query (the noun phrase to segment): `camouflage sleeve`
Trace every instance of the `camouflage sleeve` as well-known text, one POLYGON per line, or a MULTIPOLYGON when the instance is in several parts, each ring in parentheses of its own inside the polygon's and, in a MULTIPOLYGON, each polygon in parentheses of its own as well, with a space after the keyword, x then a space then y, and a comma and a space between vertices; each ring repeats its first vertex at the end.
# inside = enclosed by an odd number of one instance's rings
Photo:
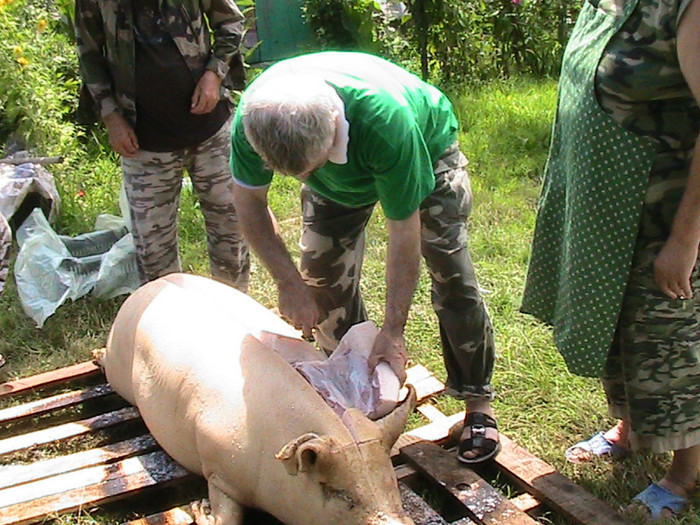
POLYGON ((224 79, 228 73, 232 57, 239 51, 243 30, 243 14, 233 0, 204 0, 203 2, 207 18, 213 34, 213 53, 206 67, 207 69, 215 72, 220 78, 224 79))
POLYGON ((104 26, 101 11, 97 0, 76 0, 75 19, 75 34, 78 51, 81 76, 97 105, 99 115, 103 117, 117 110, 118 106, 113 90, 113 83, 110 71, 104 54, 105 40, 104 26))

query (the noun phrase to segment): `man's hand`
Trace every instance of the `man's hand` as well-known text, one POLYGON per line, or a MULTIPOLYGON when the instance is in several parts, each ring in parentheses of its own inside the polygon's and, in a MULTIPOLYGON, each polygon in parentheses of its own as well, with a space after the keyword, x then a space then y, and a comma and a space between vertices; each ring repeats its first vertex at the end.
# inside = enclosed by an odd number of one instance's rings
POLYGON ((683 244, 675 241, 671 236, 664 246, 654 262, 654 278, 661 291, 672 299, 688 299, 692 297, 691 278, 692 271, 694 270, 698 255, 698 247, 694 244, 683 244))
POLYGON ((402 385, 407 378, 405 369, 407 360, 407 353, 403 334, 393 335, 389 334, 383 329, 381 329, 375 340, 368 362, 371 372, 375 368, 380 361, 387 362, 399 379, 402 385))
POLYGON ((138 151, 139 147, 138 141, 135 132, 131 126, 119 112, 116 111, 103 118, 103 121, 107 130, 109 142, 115 152, 124 157, 134 157, 138 151))
POLYGON ((282 316, 289 320, 292 325, 297 329, 301 329, 304 337, 309 338, 313 337, 313 330, 321 320, 321 312, 316 302, 311 289, 300 280, 298 282, 290 283, 278 284, 279 300, 279 309, 282 316))
POLYGON ((221 79, 213 71, 207 70, 200 79, 195 88, 191 101, 191 113, 196 114, 206 114, 211 112, 216 106, 220 99, 220 93, 221 79))

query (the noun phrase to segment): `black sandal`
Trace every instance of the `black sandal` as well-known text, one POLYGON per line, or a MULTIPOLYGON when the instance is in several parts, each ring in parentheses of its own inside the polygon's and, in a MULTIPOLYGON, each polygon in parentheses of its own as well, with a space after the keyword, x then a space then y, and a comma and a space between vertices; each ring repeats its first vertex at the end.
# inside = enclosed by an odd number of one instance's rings
POLYGON ((467 464, 479 464, 493 459, 501 451, 501 446, 500 442, 490 438, 485 437, 487 428, 498 429, 496 421, 492 416, 479 412, 471 412, 465 417, 463 432, 468 428, 470 431, 470 437, 466 439, 460 440, 457 458, 460 462, 467 464), (467 458, 462 454, 475 449, 481 449, 483 453, 472 458, 467 458))

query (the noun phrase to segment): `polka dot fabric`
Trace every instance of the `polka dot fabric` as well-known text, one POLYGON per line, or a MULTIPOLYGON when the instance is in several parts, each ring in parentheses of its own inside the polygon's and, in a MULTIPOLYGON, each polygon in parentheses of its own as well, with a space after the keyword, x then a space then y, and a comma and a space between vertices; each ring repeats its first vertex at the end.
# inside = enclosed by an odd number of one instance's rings
POLYGON ((655 152, 650 142, 620 127, 599 107, 593 88, 597 64, 608 40, 624 22, 635 7, 636 2, 628 2, 623 13, 616 16, 597 10, 586 1, 567 48, 559 89, 559 99, 550 152, 541 196, 522 306, 522 311, 533 315, 553 326, 555 344, 573 373, 588 376, 601 376, 615 329, 630 268, 650 168, 655 152))

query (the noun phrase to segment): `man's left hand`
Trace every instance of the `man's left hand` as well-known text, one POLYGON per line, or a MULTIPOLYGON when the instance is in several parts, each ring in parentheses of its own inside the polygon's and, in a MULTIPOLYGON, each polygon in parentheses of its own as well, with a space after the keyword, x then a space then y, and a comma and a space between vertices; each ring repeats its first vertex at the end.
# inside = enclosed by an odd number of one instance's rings
POLYGON ((387 362, 392 369, 396 374, 402 385, 407 378, 405 369, 407 360, 407 353, 403 334, 393 335, 389 334, 381 329, 375 340, 368 362, 371 371, 374 369, 380 361, 387 362))
POLYGON ((211 112, 216 106, 220 99, 220 92, 221 80, 213 71, 207 70, 200 79, 195 88, 191 102, 191 113, 196 114, 206 114, 211 112))

